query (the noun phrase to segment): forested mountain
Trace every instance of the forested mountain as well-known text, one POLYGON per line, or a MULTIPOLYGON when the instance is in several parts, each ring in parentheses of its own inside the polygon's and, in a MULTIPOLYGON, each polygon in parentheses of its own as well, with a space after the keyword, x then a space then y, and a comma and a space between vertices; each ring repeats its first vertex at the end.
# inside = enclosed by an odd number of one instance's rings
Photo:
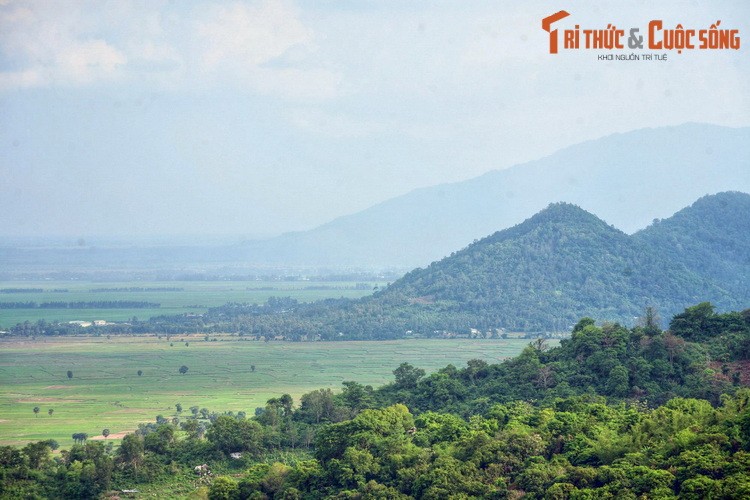
POLYGON ((564 201, 576 204, 628 233, 641 229, 654 219, 666 217, 702 196, 728 190, 750 191, 748 164, 750 157, 750 128, 732 128, 700 124, 685 124, 680 126, 638 130, 609 136, 568 147, 547 157, 501 170, 493 170, 479 177, 460 182, 419 189, 354 214, 343 216, 312 230, 286 234, 270 240, 247 243, 242 259, 255 264, 393 266, 404 268, 422 266, 447 255, 467 242, 519 223, 553 202, 564 201))
MULTIPOLYGON (((296 317, 315 323, 320 318, 318 333, 343 334, 349 338, 398 337, 409 331, 425 335, 439 334, 444 331, 463 332, 473 328, 486 332, 500 328, 522 331, 566 331, 579 317, 587 316, 630 324, 649 306, 670 317, 690 304, 708 299, 722 310, 746 308, 750 302, 747 283, 750 240, 750 194, 731 192, 704 197, 690 207, 633 236, 629 236, 579 207, 565 203, 554 204, 519 225, 493 234, 423 269, 416 269, 373 296, 353 303, 330 303, 325 306, 294 306, 289 309, 301 312, 296 317)), ((297 325, 301 332, 306 330, 304 322, 297 325)))
POLYGON ((706 196, 667 219, 655 222, 650 226, 634 235, 635 239, 655 249, 666 257, 683 265, 687 269, 700 275, 706 279, 721 282, 722 286, 736 297, 750 298, 750 214, 750 195, 738 192, 726 192, 711 196, 706 196))
MULTIPOLYGON (((427 305, 458 313, 471 313, 482 320, 474 322, 476 328, 503 327, 516 330, 552 329, 567 330, 576 317, 589 316, 629 323, 649 305, 671 315, 702 297, 708 298, 723 308, 743 306, 750 297, 732 297, 717 278, 706 272, 684 266, 680 255, 666 255, 656 246, 627 235, 580 208, 560 202, 551 206, 519 225, 496 233, 426 268, 410 272, 382 294, 382 300, 411 302, 416 307, 427 305)), ((693 232, 700 236, 702 225, 698 218, 693 232)), ((722 257, 705 255, 708 260, 722 257)))

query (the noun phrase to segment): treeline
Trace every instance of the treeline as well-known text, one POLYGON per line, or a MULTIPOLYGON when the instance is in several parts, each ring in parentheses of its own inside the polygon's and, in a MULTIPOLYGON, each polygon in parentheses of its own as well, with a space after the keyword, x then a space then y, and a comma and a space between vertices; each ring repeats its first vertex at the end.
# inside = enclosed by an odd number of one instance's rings
POLYGON ((1 497, 94 498, 111 489, 132 489, 144 484, 175 482, 204 488, 209 499, 333 498, 340 499, 476 498, 541 499, 657 498, 728 499, 750 497, 750 392, 743 368, 748 360, 746 347, 750 341, 750 311, 716 314, 708 303, 689 308, 672 319, 668 332, 657 327, 653 314, 646 314, 642 325, 631 329, 582 318, 562 345, 548 350, 543 339, 531 343, 519 357, 494 365, 473 359, 462 369, 450 365, 431 375, 405 362, 394 371, 395 381, 377 389, 348 380, 338 395, 326 388, 304 394, 297 405, 289 395, 273 398, 252 413, 217 413, 193 405, 188 412, 176 404, 174 416, 157 415, 155 424, 142 424, 136 433, 126 436, 117 452, 101 442, 76 445, 52 459, 49 442, 32 443, 23 448, 0 447, 1 497))
POLYGON ((128 309, 151 308, 159 308, 161 304, 142 301, 84 301, 70 302, 58 301, 37 303, 29 300, 29 302, 0 302, 0 309, 128 309))
POLYGON ((99 293, 122 292, 179 292, 184 291, 184 288, 178 287, 121 287, 117 288, 98 288, 90 289, 89 292, 99 293))
POLYGON ((0 288, 0 293, 10 294, 27 293, 42 293, 44 290, 40 288, 0 288))
POLYGON ((111 490, 136 489, 144 484, 176 481, 206 488, 208 499, 270 499, 274 498, 343 499, 545 498, 560 499, 643 498, 724 499, 747 498, 750 491, 750 392, 746 389, 724 399, 717 409, 702 400, 677 398, 653 410, 626 404, 608 405, 594 397, 558 399, 553 405, 537 406, 522 402, 495 405, 467 420, 448 413, 430 412, 415 414, 402 404, 362 411, 338 422, 305 425, 315 432, 297 442, 296 449, 280 436, 297 426, 298 417, 280 405, 268 405, 260 417, 220 415, 207 422, 188 417, 179 425, 169 422, 144 426, 137 433, 126 436, 117 452, 101 441, 75 445, 52 459, 50 441, 31 443, 22 448, 0 447, 1 495, 5 498, 96 498, 111 490), (269 411, 276 412, 273 418, 263 417, 269 411))

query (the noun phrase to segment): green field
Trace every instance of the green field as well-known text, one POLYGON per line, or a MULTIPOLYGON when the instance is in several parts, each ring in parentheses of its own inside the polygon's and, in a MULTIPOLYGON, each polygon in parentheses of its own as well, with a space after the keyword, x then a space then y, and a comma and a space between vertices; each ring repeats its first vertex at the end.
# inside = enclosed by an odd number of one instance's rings
POLYGON ((357 298, 370 294, 374 286, 384 286, 379 282, 367 282, 367 289, 356 289, 356 282, 324 281, 171 281, 157 282, 131 281, 125 282, 59 281, 46 280, 42 281, 12 281, 0 282, 0 289, 42 289, 42 292, 0 293, 0 302, 84 302, 107 301, 137 301, 161 304, 159 308, 117 309, 0 309, 0 329, 6 329, 18 323, 43 319, 47 321, 102 320, 113 322, 129 320, 134 317, 145 319, 158 315, 181 314, 187 312, 201 313, 209 307, 219 306, 231 302, 263 303, 270 297, 291 297, 303 302, 329 298, 357 298), (101 291, 101 289, 125 289, 134 287, 144 288, 144 291, 101 291), (182 290, 158 291, 147 290, 156 288, 178 288, 182 290), (63 292, 53 290, 68 290, 63 292))
POLYGON ((0 444, 16 444, 48 438, 56 439, 62 446, 71 446, 71 433, 83 432, 95 437, 106 427, 114 434, 135 429, 139 422, 153 421, 157 415, 176 416, 175 403, 181 403, 187 416, 194 405, 214 411, 244 411, 251 415, 270 398, 289 392, 296 400, 305 392, 326 386, 338 391, 343 380, 352 380, 377 386, 392 380, 392 370, 405 361, 431 372, 450 363, 460 367, 473 357, 494 362, 519 353, 529 340, 414 340, 318 343, 268 343, 239 340, 229 336, 207 343, 202 337, 186 335, 159 339, 152 337, 99 338, 89 337, 0 341, 0 444), (177 372, 182 364, 190 368, 186 375, 177 372), (73 371, 73 379, 67 379, 67 370, 73 371), (40 406, 40 412, 36 417, 32 409, 40 406))

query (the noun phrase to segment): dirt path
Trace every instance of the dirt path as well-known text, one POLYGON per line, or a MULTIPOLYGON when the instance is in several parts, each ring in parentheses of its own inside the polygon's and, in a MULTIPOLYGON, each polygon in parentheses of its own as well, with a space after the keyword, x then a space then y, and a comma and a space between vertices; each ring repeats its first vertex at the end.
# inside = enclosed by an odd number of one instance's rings
MULTIPOLYGON (((129 430, 131 431, 123 431, 115 433, 112 433, 106 438, 107 440, 112 439, 121 439, 126 435, 131 433, 135 431, 133 430, 129 430)), ((104 436, 100 435, 92 437, 88 439, 97 441, 100 440, 105 440, 104 436)))

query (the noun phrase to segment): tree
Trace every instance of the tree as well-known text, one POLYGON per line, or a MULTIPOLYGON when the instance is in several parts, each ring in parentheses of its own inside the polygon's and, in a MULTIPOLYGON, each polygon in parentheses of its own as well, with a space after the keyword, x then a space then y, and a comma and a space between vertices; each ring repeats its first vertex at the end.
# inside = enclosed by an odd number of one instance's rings
POLYGON ((137 372, 137 374, 140 378, 141 375, 142 377, 143 371, 139 369, 137 372))
POLYGON ((39 406, 35 406, 33 409, 34 414, 38 417, 39 411, 40 413, 40 408, 39 406))
POLYGON ((403 459, 407 449, 411 446, 408 431, 414 427, 415 422, 407 407, 401 404, 397 404, 380 410, 367 409, 361 412, 354 419, 321 427, 315 440, 315 456, 322 462, 342 458, 350 447, 372 451, 379 450, 385 454, 403 459))
POLYGON ((292 412, 293 402, 293 398, 288 394, 284 394, 279 398, 279 402, 283 409, 286 416, 290 416, 292 412))
POLYGON ((233 479, 226 476, 218 476, 213 482, 209 490, 208 495, 208 500, 233 500, 239 497, 239 484, 233 479))
POLYGON ((541 353, 546 351, 549 349, 549 345, 545 338, 539 337, 531 343, 530 344, 531 346, 541 353))
POLYGON ((186 365, 182 365, 179 369, 179 373, 184 375, 185 374, 187 373, 189 369, 186 365))
POLYGON ((54 409, 50 408, 48 411, 48 415, 51 416, 52 416, 52 415, 54 411, 54 409))
POLYGON ((256 368, 256 367, 254 364, 250 366, 251 372, 255 372, 256 368))
POLYGON ((144 446, 145 450, 154 452, 160 455, 166 455, 173 444, 175 440, 174 435, 174 427, 166 423, 161 425, 153 432, 151 432, 144 436, 144 446))
POLYGON ((102 430, 102 435, 106 440, 110 434, 110 430, 107 428, 106 428, 102 430))
POLYGON ((611 396, 620 397, 626 397, 629 392, 629 378, 627 369, 623 365, 617 364, 609 373, 606 385, 606 394, 611 396))
POLYGON ((218 450, 227 454, 235 452, 247 451, 254 454, 258 454, 261 450, 263 430, 260 424, 252 420, 241 420, 225 415, 220 415, 208 431, 206 437, 218 450))
POLYGON ((68 379, 72 379, 73 377, 73 372, 70 370, 68 370, 67 373, 67 377, 68 379))
POLYGON ((553 382, 554 376, 554 372, 553 368, 549 365, 541 365, 538 371, 537 383, 541 388, 545 389, 551 386, 553 382))
POLYGON ((117 461, 129 467, 133 470, 135 476, 137 477, 137 469, 143 460, 144 448, 143 438, 136 434, 128 434, 123 439, 120 447, 117 452, 117 461))
POLYGON ((49 453, 51 448, 52 440, 40 441, 33 443, 29 443, 21 450, 25 454, 29 461, 29 466, 33 469, 39 469, 42 464, 49 460, 49 453))
POLYGON ((175 408, 177 413, 181 413, 183 410, 182 404, 178 403, 175 406, 175 408))
POLYGON ((354 414, 373 405, 373 389, 370 385, 365 386, 353 381, 344 381, 342 384, 344 387, 340 396, 346 406, 350 408, 354 414))
POLYGON ((88 434, 86 433, 75 433, 71 435, 75 443, 79 444, 83 444, 88 438, 88 434))
POLYGON ((639 326, 642 326, 651 336, 659 332, 661 324, 661 319, 658 314, 657 309, 651 306, 647 306, 644 315, 638 321, 639 326))
POLYGON ((685 309, 684 312, 674 316, 670 323, 669 328, 672 333, 689 341, 699 342, 709 340, 717 334, 716 327, 716 322, 711 320, 715 319, 714 306, 709 302, 704 302, 699 304, 685 309))
POLYGON ((407 389, 415 388, 419 380, 425 375, 425 371, 420 368, 416 368, 409 363, 403 362, 396 370, 392 371, 395 376, 395 383, 398 388, 407 389))
POLYGON ((328 388, 326 389, 319 389, 303 395, 300 401, 300 407, 297 413, 300 419, 309 423, 313 423, 318 424, 322 421, 334 421, 336 415, 334 398, 332 390, 328 388))

